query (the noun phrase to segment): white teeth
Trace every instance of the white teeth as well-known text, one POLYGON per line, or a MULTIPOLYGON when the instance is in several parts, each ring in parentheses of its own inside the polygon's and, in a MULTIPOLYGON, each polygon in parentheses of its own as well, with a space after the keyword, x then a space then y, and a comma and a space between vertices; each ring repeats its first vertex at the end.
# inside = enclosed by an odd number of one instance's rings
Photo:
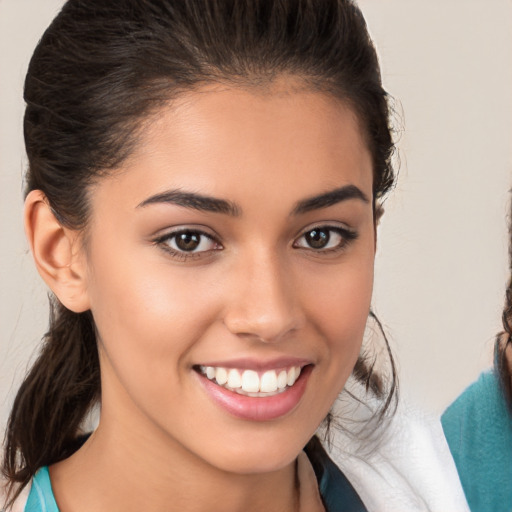
POLYGON ((251 396, 270 396, 283 391, 288 387, 293 386, 301 373, 301 367, 298 366, 292 367, 287 370, 269 370, 260 375, 255 370, 249 370, 227 369, 223 367, 201 366, 200 371, 210 380, 215 381, 218 385, 223 386, 233 391, 251 396))
POLYGON ((275 370, 266 371, 262 376, 260 383, 260 392, 273 392, 277 391, 278 386, 277 385, 277 376, 275 370))
POLYGON ((228 373, 228 377, 227 384, 230 388, 238 388, 242 386, 242 379, 238 370, 234 369, 230 369, 228 373))
POLYGON ((295 368, 290 368, 287 373, 287 384, 288 386, 292 386, 295 382, 296 379, 295 368))
POLYGON ((228 377, 227 372, 225 368, 220 367, 216 369, 215 378, 217 382, 219 385, 223 385, 227 383, 228 377))
POLYGON ((287 385, 287 374, 286 370, 282 370, 277 377, 277 385, 278 389, 284 389, 287 385))
POLYGON ((260 380, 257 372, 252 370, 245 370, 242 375, 242 390, 246 392, 258 392, 260 385, 260 380))

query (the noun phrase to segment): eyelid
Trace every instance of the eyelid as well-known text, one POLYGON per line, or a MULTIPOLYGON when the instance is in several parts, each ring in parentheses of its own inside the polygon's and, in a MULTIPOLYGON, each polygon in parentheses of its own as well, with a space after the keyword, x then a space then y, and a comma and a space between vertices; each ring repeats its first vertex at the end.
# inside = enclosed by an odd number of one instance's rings
POLYGON ((168 229, 153 237, 153 243, 159 247, 173 258, 183 261, 193 258, 200 258, 208 255, 215 251, 223 249, 223 247, 217 235, 205 230, 205 228, 192 225, 180 225, 168 229), (176 249, 165 243, 178 235, 185 232, 197 234, 210 240, 215 243, 218 247, 211 249, 200 251, 187 251, 176 249))
POLYGON ((178 224, 176 225, 169 225, 154 231, 152 235, 150 235, 152 239, 156 239, 166 237, 180 232, 187 231, 197 232, 213 239, 219 239, 219 236, 212 229, 207 226, 200 224, 178 224))
POLYGON ((302 230, 299 235, 295 237, 292 246, 297 249, 302 249, 319 255, 339 252, 344 250, 350 244, 360 236, 357 231, 342 224, 331 222, 320 222, 318 223, 312 224, 302 230), (321 230, 334 232, 342 238, 342 239, 338 245, 334 247, 320 248, 316 248, 299 245, 297 245, 299 240, 304 237, 307 233, 314 230, 321 230))
POLYGON ((180 226, 175 228, 171 228, 167 230, 163 230, 163 233, 155 235, 155 240, 164 240, 181 233, 187 232, 196 233, 209 238, 216 241, 218 237, 211 233, 201 228, 189 226, 180 226))
POLYGON ((355 229, 350 227, 346 224, 338 221, 320 221, 309 224, 305 227, 300 229, 297 233, 294 238, 295 240, 299 238, 308 232, 317 229, 328 229, 336 231, 340 231, 344 233, 350 233, 357 236, 358 234, 355 229))

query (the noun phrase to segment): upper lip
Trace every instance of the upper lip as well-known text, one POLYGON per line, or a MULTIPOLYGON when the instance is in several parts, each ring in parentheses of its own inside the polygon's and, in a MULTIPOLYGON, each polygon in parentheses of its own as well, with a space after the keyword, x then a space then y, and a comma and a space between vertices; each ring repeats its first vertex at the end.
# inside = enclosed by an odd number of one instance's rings
POLYGON ((309 359, 285 356, 267 360, 251 358, 245 358, 231 359, 227 361, 213 361, 201 363, 201 366, 219 367, 247 370, 265 371, 268 370, 295 367, 303 367, 313 363, 309 359))

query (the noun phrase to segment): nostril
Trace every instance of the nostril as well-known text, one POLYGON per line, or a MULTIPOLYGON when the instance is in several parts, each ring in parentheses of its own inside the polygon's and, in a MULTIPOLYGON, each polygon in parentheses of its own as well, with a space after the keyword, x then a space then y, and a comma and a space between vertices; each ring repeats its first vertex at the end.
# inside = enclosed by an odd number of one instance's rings
POLYGON ((279 341, 288 336, 292 332, 298 329, 300 324, 299 317, 293 310, 287 311, 283 310, 270 313, 267 312, 258 314, 255 310, 247 312, 240 308, 230 310, 224 317, 224 323, 227 329, 232 333, 242 338, 269 343, 279 341))
POLYGON ((274 342, 283 339, 289 332, 298 328, 301 323, 301 309, 290 270, 271 250, 265 250, 252 255, 249 261, 245 261, 239 268, 230 290, 230 295, 224 311, 224 324, 230 332, 244 338, 251 338, 265 342, 274 342))

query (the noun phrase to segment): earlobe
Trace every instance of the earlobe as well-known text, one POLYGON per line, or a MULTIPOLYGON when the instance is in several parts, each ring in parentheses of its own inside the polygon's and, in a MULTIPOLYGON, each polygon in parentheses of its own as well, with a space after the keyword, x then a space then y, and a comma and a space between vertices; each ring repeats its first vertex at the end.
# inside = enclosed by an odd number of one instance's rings
POLYGON ((26 236, 38 271, 43 279, 62 304, 72 311, 79 313, 89 309, 89 302, 87 294, 86 269, 83 252, 80 248, 78 233, 61 225, 55 216, 43 192, 39 190, 29 192, 25 202, 24 220, 26 236))

